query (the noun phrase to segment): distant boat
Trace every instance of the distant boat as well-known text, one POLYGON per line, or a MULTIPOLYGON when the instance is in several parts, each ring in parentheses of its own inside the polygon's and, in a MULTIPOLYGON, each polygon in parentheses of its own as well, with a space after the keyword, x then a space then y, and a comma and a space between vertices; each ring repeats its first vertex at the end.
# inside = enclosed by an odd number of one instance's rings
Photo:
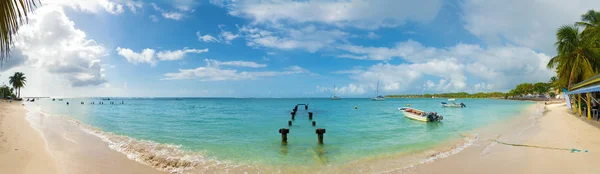
POLYGON ((438 113, 433 112, 425 112, 412 108, 405 107, 401 108, 398 108, 398 110, 402 112, 405 117, 416 120, 424 122, 435 122, 443 120, 443 116, 439 115, 436 114, 438 113))
POLYGON ((384 97, 378 94, 379 82, 378 80, 377 84, 376 93, 376 97, 371 99, 373 100, 371 101, 384 101, 385 99, 384 97))
POLYGON ((104 98, 101 100, 110 100, 110 98, 104 98))
POLYGON ((334 84, 334 88, 332 93, 331 100, 341 100, 341 98, 337 96, 336 97, 335 90, 336 92, 336 87, 334 84))
POLYGON ((447 107, 462 108, 467 106, 465 104, 461 102, 460 104, 456 104, 455 101, 455 99, 447 99, 449 100, 447 101, 451 103, 443 102, 441 102, 441 106, 443 107, 447 107))

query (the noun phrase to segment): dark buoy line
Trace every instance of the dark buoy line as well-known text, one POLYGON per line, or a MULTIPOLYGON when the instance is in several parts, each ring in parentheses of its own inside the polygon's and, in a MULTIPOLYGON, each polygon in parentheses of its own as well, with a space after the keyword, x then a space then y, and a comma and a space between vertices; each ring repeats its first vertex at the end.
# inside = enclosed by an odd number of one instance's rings
POLYGON ((318 136, 318 142, 319 144, 323 144, 323 134, 327 133, 326 132, 326 129, 322 128, 318 128, 316 129, 316 133, 318 136))
POLYGON ((312 112, 308 112, 308 116, 309 120, 312 120, 313 118, 313 113, 312 112))
POLYGON ((292 121, 288 121, 288 126, 292 126, 292 121))
POLYGON ((316 126, 316 121, 312 121, 312 125, 313 127, 316 126))
POLYGON ((69 105, 69 102, 66 102, 66 105, 69 105))

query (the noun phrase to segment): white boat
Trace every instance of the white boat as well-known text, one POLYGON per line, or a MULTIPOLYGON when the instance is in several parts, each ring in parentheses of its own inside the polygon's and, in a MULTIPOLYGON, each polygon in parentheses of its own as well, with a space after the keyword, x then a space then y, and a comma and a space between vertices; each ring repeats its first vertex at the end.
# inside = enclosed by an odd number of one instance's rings
POLYGON ((424 112, 420 110, 412 108, 404 107, 402 108, 398 108, 398 110, 402 112, 405 117, 416 120, 424 122, 434 122, 443 120, 443 116, 439 115, 436 114, 438 113, 432 112, 424 112))
POLYGON ((336 92, 336 87, 334 84, 334 87, 331 98, 329 99, 334 100, 341 100, 341 98, 337 96, 336 97, 335 90, 336 92))
POLYGON ((449 107, 462 108, 467 106, 465 104, 461 102, 460 104, 455 103, 455 99, 448 99, 448 103, 446 102, 441 102, 441 106, 444 107, 449 107))
POLYGON ((385 96, 384 98, 383 96, 378 94, 379 82, 379 80, 377 83, 376 96, 375 98, 372 98, 372 101, 383 101, 385 100, 385 96))

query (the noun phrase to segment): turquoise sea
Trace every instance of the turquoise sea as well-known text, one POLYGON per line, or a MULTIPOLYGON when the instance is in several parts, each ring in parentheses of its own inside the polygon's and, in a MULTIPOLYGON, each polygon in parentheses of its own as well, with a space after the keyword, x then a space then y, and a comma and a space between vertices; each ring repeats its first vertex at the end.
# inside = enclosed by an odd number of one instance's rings
POLYGON ((71 118, 104 131, 137 139, 175 145, 188 152, 199 152, 208 158, 236 163, 266 165, 295 165, 300 166, 330 164, 343 164, 362 159, 386 155, 416 151, 432 148, 448 140, 460 138, 462 133, 474 130, 518 115, 534 102, 485 99, 458 99, 457 102, 465 102, 467 108, 442 108, 439 103, 447 99, 388 99, 384 101, 373 101, 364 98, 335 100, 298 98, 294 99, 222 98, 113 98, 109 101, 96 98, 72 98, 61 101, 48 99, 37 100, 33 105, 39 107, 42 111, 51 115, 59 115, 71 118), (441 123, 425 123, 406 118, 396 109, 407 105, 426 111, 434 111, 445 117, 441 123), (301 105, 291 127, 287 125, 291 118, 290 114, 295 104, 310 104, 307 111, 301 105), (281 128, 289 128, 288 146, 281 146, 281 135, 277 132, 281 128), (316 128, 325 128, 324 144, 320 146, 317 142, 316 128), (313 112, 317 126, 313 128, 306 112, 313 112), (320 158, 315 158, 315 154, 319 154, 320 158))

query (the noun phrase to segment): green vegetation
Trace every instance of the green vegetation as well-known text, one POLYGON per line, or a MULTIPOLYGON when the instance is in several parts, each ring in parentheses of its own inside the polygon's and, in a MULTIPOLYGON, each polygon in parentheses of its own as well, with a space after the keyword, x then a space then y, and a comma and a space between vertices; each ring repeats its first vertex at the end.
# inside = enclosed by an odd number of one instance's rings
POLYGON ((565 25, 560 27, 557 31, 556 35, 557 39, 556 45, 558 55, 552 58, 547 64, 547 68, 556 70, 557 78, 553 85, 556 88, 565 88, 570 89, 572 85, 591 77, 600 72, 600 13, 593 10, 591 10, 581 16, 582 21, 577 22, 573 25, 565 25), (578 28, 583 26, 584 30, 580 32, 578 28))
POLYGON ((456 93, 451 93, 431 94, 417 94, 397 95, 388 95, 385 97, 390 98, 433 98, 431 97, 440 98, 504 98, 506 95, 506 93, 497 92, 493 92, 487 93, 482 92, 471 94, 464 92, 460 92, 456 93))
POLYGON ((16 98, 16 97, 13 92, 14 92, 14 89, 9 87, 5 85, 1 87, 0 88, 0 93, 1 97, 5 98, 9 97, 16 98))
POLYGON ((9 83, 14 87, 12 88, 16 89, 16 93, 17 99, 20 98, 20 89, 24 87, 26 84, 26 78, 22 72, 15 72, 15 74, 14 75, 9 77, 9 83))

